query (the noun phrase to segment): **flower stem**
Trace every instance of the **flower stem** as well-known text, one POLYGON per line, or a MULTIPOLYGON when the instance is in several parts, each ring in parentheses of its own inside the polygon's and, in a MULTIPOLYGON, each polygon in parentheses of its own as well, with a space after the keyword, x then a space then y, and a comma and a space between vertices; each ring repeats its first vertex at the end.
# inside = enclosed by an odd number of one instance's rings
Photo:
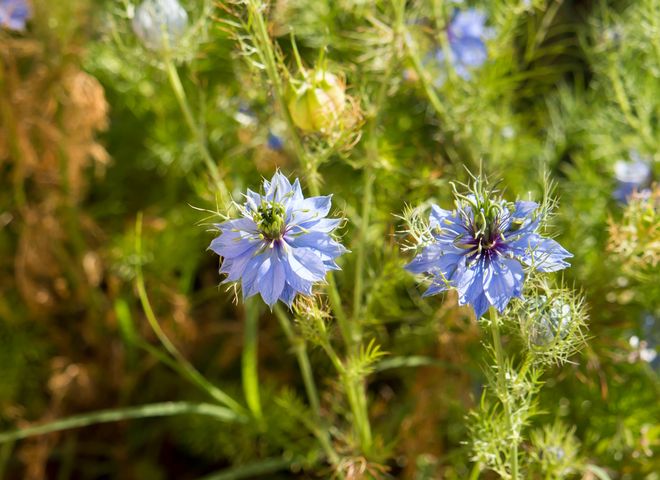
POLYGON ((185 121, 193 136, 204 161, 215 185, 219 193, 222 206, 228 205, 231 197, 228 189, 209 151, 203 134, 197 122, 194 117, 176 67, 171 57, 167 53, 164 57, 165 65, 169 81, 183 115, 185 121))
POLYGON ((278 303, 274 308, 274 312, 279 321, 287 339, 294 349, 310 404, 316 417, 320 419, 320 402, 310 363, 307 352, 307 348, 305 340, 296 336, 293 331, 290 321, 286 313, 278 303))
POLYGON ((496 309, 491 306, 490 313, 490 321, 497 366, 497 389, 504 411, 508 427, 513 437, 510 446, 509 459, 511 463, 511 479, 518 480, 518 447, 517 434, 515 434, 512 418, 511 407, 509 400, 505 395, 508 389, 506 375, 505 371, 506 367, 506 361, 503 349, 500 333, 499 317, 496 309))
POLYGON ((106 423, 130 419, 169 416, 184 414, 194 414, 211 416, 224 421, 241 421, 240 417, 227 408, 212 404, 183 402, 165 402, 160 403, 117 409, 102 410, 91 413, 73 416, 42 425, 22 429, 11 432, 0 433, 0 443, 10 442, 34 436, 47 434, 64 430, 89 426, 101 423, 106 423))
MULTIPOLYGON (((169 339, 161 328, 150 303, 146 290, 142 268, 139 262, 136 271, 136 287, 141 304, 148 322, 157 337, 166 350, 181 368, 189 380, 204 390, 212 397, 229 408, 237 414, 241 416, 245 414, 245 409, 230 396, 207 380, 180 352, 169 339)), ((139 258, 142 254, 142 215, 140 211, 137 216, 136 225, 136 253, 139 258)))
POLYGON ((247 479, 265 475, 271 476, 281 470, 288 469, 291 465, 291 460, 280 458, 266 458, 268 459, 258 461, 244 465, 234 466, 219 472, 202 477, 200 480, 234 480, 247 479))
POLYGON ((405 47, 414 69, 422 84, 422 86, 432 106, 441 118, 443 120, 447 120, 447 111, 440 100, 434 89, 430 79, 417 54, 417 48, 412 37, 407 30, 404 34, 404 41, 405 47))
MULTIPOLYGON (((316 196, 320 195, 318 172, 318 162, 307 153, 287 106, 283 85, 279 75, 274 48, 266 26, 262 11, 262 3, 257 0, 249 0, 248 5, 250 15, 254 25, 253 33, 256 43, 260 47, 257 50, 265 66, 266 73, 273 88, 275 98, 286 123, 295 152, 305 170, 311 195, 316 196)), ((343 365, 329 343, 324 342, 323 348, 328 354, 341 375, 347 394, 353 415, 357 423, 363 451, 368 452, 371 445, 371 434, 366 407, 366 397, 364 392, 360 393, 360 383, 348 378, 343 365)), ((352 325, 349 321, 344 310, 340 294, 334 277, 330 271, 327 276, 328 286, 328 297, 348 352, 354 352, 360 342, 354 340, 352 325)))
MULTIPOLYGON (((275 304, 274 312, 280 323, 285 335, 295 351, 297 359, 309 401, 313 411, 317 424, 321 424, 320 403, 319 398, 308 355, 305 340, 295 335, 289 317, 279 304, 275 304)), ((339 458, 332 445, 329 434, 327 429, 313 424, 307 420, 304 421, 306 425, 318 439, 330 462, 334 465, 338 464, 339 458)))
MULTIPOLYGON (((264 65, 269 81, 273 87, 273 91, 274 97, 286 124, 290 134, 290 138, 296 154, 303 165, 308 175, 315 172, 315 163, 307 153, 299 135, 287 106, 284 87, 278 73, 277 63, 274 49, 266 24, 262 11, 263 9, 263 3, 258 0, 249 0, 248 7, 253 27, 249 29, 253 32, 254 40, 259 47, 257 51, 264 65)), ((316 181, 310 176, 312 183, 316 184, 316 181)), ((312 191, 313 196, 319 194, 312 191)))
POLYGON ((242 352, 242 372, 243 388, 247 405, 254 417, 259 421, 263 417, 260 398, 258 374, 258 331, 259 307, 256 299, 247 299, 245 303, 244 338, 244 342, 242 352))

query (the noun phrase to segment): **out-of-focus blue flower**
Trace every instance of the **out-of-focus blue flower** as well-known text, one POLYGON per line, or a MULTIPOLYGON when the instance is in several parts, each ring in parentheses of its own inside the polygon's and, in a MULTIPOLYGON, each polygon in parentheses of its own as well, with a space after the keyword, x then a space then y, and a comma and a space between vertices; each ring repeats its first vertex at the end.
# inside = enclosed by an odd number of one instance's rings
POLYGON ((284 147, 284 140, 279 136, 271 131, 269 131, 267 139, 267 145, 271 150, 281 151, 284 147))
POLYGON ((652 174, 649 162, 642 158, 637 151, 633 150, 630 153, 630 161, 618 160, 614 166, 614 172, 618 185, 613 195, 616 200, 623 203, 627 203, 629 197, 635 191, 639 191, 650 185, 652 174))
POLYGON ((244 300, 258 293, 271 308, 279 299, 290 306, 297 294, 311 295, 313 284, 323 281, 328 271, 340 269, 334 260, 348 250, 330 236, 342 220, 326 218, 331 208, 331 196, 323 196, 304 198, 298 180, 291 184, 285 176, 277 172, 270 181, 264 180, 263 187, 264 195, 247 190, 245 205, 239 207, 243 218, 229 220, 215 225, 222 233, 210 243, 209 248, 222 257, 220 273, 228 275, 223 283, 240 281, 244 300))
POLYGON ((436 205, 432 206, 430 223, 433 233, 433 242, 425 247, 406 267, 410 272, 430 274, 432 282, 425 295, 431 295, 453 288, 459 292, 459 305, 471 305, 479 319, 492 305, 502 312, 513 297, 521 297, 524 279, 523 264, 540 271, 549 272, 560 270, 570 265, 564 260, 573 256, 554 240, 543 237, 538 233, 540 220, 536 213, 538 206, 536 202, 520 201, 511 204, 501 200, 491 200, 488 193, 479 193, 459 197, 454 211, 443 210, 436 205))
POLYGON ((156 51, 161 51, 174 48, 185 32, 188 24, 188 16, 186 12, 177 0, 146 0, 136 9, 132 24, 135 33, 146 48, 156 51))
MULTIPOLYGON (((486 16, 484 12, 476 9, 469 9, 462 11, 458 11, 454 16, 447 30, 447 34, 449 46, 449 62, 460 77, 466 80, 471 78, 471 69, 480 67, 489 58, 485 41, 493 36, 493 30, 485 26, 486 16)), ((446 58, 444 50, 438 49, 435 54, 437 62, 444 62, 446 58)))
POLYGON ((31 19, 32 13, 29 3, 25 0, 0 0, 0 26, 8 28, 8 29, 20 31, 25 29, 27 20, 31 19))

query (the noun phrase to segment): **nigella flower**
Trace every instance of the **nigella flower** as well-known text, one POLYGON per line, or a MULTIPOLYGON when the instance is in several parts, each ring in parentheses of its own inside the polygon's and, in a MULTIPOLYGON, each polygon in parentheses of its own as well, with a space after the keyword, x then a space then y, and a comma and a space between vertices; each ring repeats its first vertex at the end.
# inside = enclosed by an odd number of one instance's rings
POLYGON ((471 305, 479 319, 491 305, 501 312, 513 297, 521 297, 524 279, 523 265, 545 272, 557 271, 570 265, 564 259, 573 256, 556 242, 539 234, 540 219, 535 213, 539 206, 536 202, 520 201, 511 204, 499 199, 491 199, 489 193, 482 191, 472 195, 459 197, 454 211, 444 210, 433 204, 430 218, 433 240, 406 267, 410 272, 430 274, 432 282, 425 295, 432 295, 454 287, 458 292, 460 305, 471 305))
POLYGON ((174 48, 185 32, 188 24, 188 16, 186 12, 177 0, 146 0, 136 9, 132 24, 135 33, 147 49, 155 51, 160 51, 174 48))
POLYGON ((2 26, 12 30, 20 31, 25 29, 27 20, 31 18, 32 12, 27 0, 0 0, 0 26, 2 26))
POLYGON ((628 199, 634 191, 639 191, 650 185, 652 174, 649 162, 642 158, 637 151, 633 150, 630 153, 630 161, 618 160, 614 166, 614 172, 618 185, 613 195, 615 199, 622 203, 627 203, 628 199))
MULTIPOLYGON (((447 29, 447 35, 449 46, 449 62, 459 76, 468 81, 471 77, 470 69, 479 67, 484 64, 488 57, 485 41, 493 36, 493 30, 485 26, 486 16, 484 12, 476 9, 469 9, 456 13, 447 29)), ((437 62, 444 62, 446 58, 444 50, 438 49, 435 55, 437 62)))
POLYGON ((264 180, 263 186, 264 194, 258 194, 248 189, 245 204, 239 207, 242 217, 214 225, 220 230, 221 234, 211 242, 209 248, 222 257, 220 272, 228 276, 223 283, 240 281, 244 300, 258 293, 271 308, 279 299, 290 306, 297 294, 312 295, 312 284, 323 281, 328 271, 340 269, 334 260, 347 250, 330 235, 342 220, 326 218, 331 206, 331 196, 304 197, 298 180, 291 184, 285 176, 277 171, 270 181, 264 180))

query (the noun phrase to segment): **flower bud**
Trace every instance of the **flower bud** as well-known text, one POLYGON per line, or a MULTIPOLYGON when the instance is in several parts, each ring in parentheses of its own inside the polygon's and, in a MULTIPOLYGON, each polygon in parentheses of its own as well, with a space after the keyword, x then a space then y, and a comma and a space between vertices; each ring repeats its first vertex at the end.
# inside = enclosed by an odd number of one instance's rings
POLYGON ((345 85, 337 76, 324 70, 316 70, 309 79, 305 80, 301 88, 292 93, 288 103, 288 107, 294 123, 297 127, 306 132, 325 132, 336 124, 344 111, 346 103, 345 85))
POLYGON ((186 12, 177 0, 145 0, 136 10, 132 25, 135 33, 146 48, 155 51, 161 51, 174 48, 184 34, 188 24, 188 16, 186 12))

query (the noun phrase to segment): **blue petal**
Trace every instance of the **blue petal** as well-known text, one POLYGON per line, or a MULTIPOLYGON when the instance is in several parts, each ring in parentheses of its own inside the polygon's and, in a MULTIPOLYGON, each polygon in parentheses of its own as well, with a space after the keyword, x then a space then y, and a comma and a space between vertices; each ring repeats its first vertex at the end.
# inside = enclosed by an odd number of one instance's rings
POLYGON ((306 295, 311 294, 312 284, 322 279, 325 274, 326 269, 321 260, 312 255, 306 255, 302 252, 301 257, 305 263, 304 265, 293 253, 293 249, 289 249, 287 256, 283 264, 284 266, 287 282, 293 289, 306 295), (324 271, 321 276, 317 275, 320 271, 324 271))
POLYGON ((558 243, 554 239, 544 238, 537 234, 523 236, 523 237, 511 243, 510 246, 516 256, 520 257, 525 264, 531 266, 540 271, 545 272, 552 272, 560 270, 571 265, 563 260, 573 256, 558 243))
POLYGON ((460 265, 456 271, 455 280, 456 285, 459 295, 459 305, 464 305, 468 304, 472 306, 475 312, 477 319, 481 317, 488 308, 489 305, 483 289, 484 269, 485 269, 484 260, 480 259, 477 262, 470 265, 460 265))
POLYGON ((404 268, 414 274, 429 273, 437 270, 437 262, 439 262, 443 254, 442 246, 438 244, 433 244, 424 248, 419 254, 415 256, 411 262, 407 264, 404 268))
POLYGON ((442 228, 445 219, 452 217, 453 213, 452 211, 446 210, 443 209, 434 204, 431 207, 430 222, 430 226, 434 228, 442 228))
POLYGON ((467 37, 463 38, 457 39, 451 43, 452 51, 456 57, 457 61, 455 67, 458 74, 460 75, 459 71, 459 66, 476 67, 483 65, 488 57, 486 46, 484 42, 478 38, 472 37, 467 37))
POLYGON ((292 191, 292 186, 290 182, 286 176, 277 171, 271 181, 271 188, 274 192, 274 200, 278 202, 282 202, 288 195, 289 198, 292 191))
POLYGON ((522 291, 524 276, 522 267, 518 261, 500 257, 489 262, 485 270, 485 274, 483 280, 484 293, 490 304, 494 306, 501 312, 504 310, 513 296, 519 296, 522 291))
POLYGON ((249 210, 253 211, 253 212, 257 210, 259 206, 262 202, 262 196, 259 194, 247 188, 247 195, 246 193, 247 200, 246 205, 249 210))
POLYGON ((318 252, 322 260, 332 260, 342 254, 347 252, 346 248, 331 237, 325 233, 313 231, 309 233, 296 236, 291 238, 287 236, 285 239, 288 244, 296 248, 305 247, 314 249, 318 252))
POLYGON ((458 37, 472 36, 473 37, 479 37, 484 34, 485 30, 486 16, 485 12, 475 9, 470 9, 457 12, 450 24, 450 30, 452 34, 458 37))
POLYGON ((512 218, 520 219, 530 217, 538 207, 538 203, 531 201, 516 201, 514 206, 514 210, 512 214, 512 218))
POLYGON ((221 283, 226 283, 233 282, 239 280, 244 273, 247 265, 249 261, 252 257, 250 254, 246 254, 232 259, 224 259, 221 266, 220 271, 221 274, 227 274, 227 278, 221 283))
POLYGON ((327 216, 331 207, 332 195, 320 196, 308 198, 296 203, 296 210, 291 212, 291 222, 300 225, 316 220, 319 220, 327 216))
POLYGON ((242 232, 226 232, 228 233, 223 233, 212 241, 208 248, 210 249, 220 256, 227 258, 234 258, 248 253, 252 253, 264 243, 260 240, 242 232))
POLYGON ((274 250, 269 257, 265 259, 259 268, 257 276, 258 289, 265 303, 272 307, 277 301, 285 286, 285 274, 283 264, 278 255, 274 250))
POLYGON ((343 219, 331 219, 323 218, 318 220, 314 219, 304 222, 292 228, 291 232, 295 234, 300 232, 304 230, 312 230, 316 232, 329 233, 335 230, 339 226, 343 219))
POLYGON ((296 296, 297 292, 295 289, 293 289, 288 283, 286 284, 285 284, 284 288, 280 296, 280 299, 290 307, 291 307, 292 303, 296 296))
POLYGON ((293 194, 292 199, 293 201, 298 202, 304 200, 304 199, 299 179, 296 179, 292 187, 293 194))
POLYGON ((454 69, 457 75, 464 80, 467 81, 471 80, 472 76, 470 72, 464 65, 460 63, 456 63, 454 66, 454 69))
POLYGON ((248 298, 257 293, 259 289, 258 278, 258 272, 261 265, 267 257, 267 254, 261 254, 251 258, 246 265, 242 278, 242 290, 243 300, 248 298))
POLYGON ((290 277, 298 277, 309 282, 316 282, 324 279, 326 272, 326 268, 318 254, 315 253, 314 250, 307 248, 288 248, 285 266, 287 273, 287 279, 290 277))
POLYGON ((486 296, 484 292, 480 292, 482 293, 472 300, 470 304, 474 308, 476 318, 479 319, 486 313, 490 305, 486 296))
POLYGON ((240 218, 226 221, 222 223, 218 224, 214 224, 214 226, 224 232, 237 231, 242 231, 252 233, 254 234, 258 233, 257 225, 255 223, 251 218, 243 217, 245 218, 240 218))
POLYGON ((435 278, 427 290, 423 293, 423 297, 429 296, 444 292, 444 291, 448 290, 448 284, 441 280, 435 278))

